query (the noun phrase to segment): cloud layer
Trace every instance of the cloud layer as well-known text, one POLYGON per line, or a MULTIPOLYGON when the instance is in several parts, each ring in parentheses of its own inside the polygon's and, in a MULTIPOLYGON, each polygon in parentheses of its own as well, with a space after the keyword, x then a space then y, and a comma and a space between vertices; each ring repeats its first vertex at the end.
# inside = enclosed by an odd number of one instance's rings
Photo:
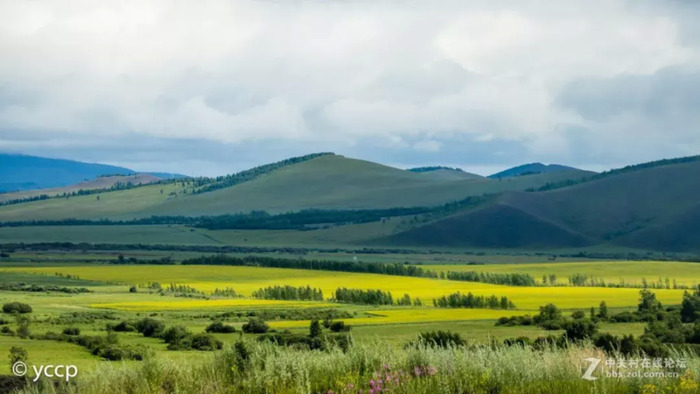
POLYGON ((43 2, 0 2, 0 149, 121 164, 137 168, 213 175, 292 155, 327 150, 397 165, 448 164, 476 168, 496 168, 531 160, 556 161, 595 169, 663 157, 700 153, 700 117, 698 113, 700 78, 700 6, 688 1, 441 1, 290 1, 123 1, 110 6, 91 1, 43 2))

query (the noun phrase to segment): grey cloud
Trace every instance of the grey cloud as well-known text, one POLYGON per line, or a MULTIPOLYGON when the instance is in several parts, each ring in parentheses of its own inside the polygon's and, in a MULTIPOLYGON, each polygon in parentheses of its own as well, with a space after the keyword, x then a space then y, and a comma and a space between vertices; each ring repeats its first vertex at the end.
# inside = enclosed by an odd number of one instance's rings
POLYGON ((700 122, 693 108, 698 108, 700 53, 699 7, 691 2, 613 0, 601 2, 578 0, 552 5, 533 0, 502 2, 445 0, 441 1, 306 2, 213 1, 195 6, 190 3, 124 1, 120 8, 84 0, 69 0, 63 4, 0 2, 0 149, 120 164, 133 167, 212 175, 312 151, 330 151, 387 163, 499 166, 535 160, 576 165, 616 164, 700 151, 700 140, 694 129, 700 122))

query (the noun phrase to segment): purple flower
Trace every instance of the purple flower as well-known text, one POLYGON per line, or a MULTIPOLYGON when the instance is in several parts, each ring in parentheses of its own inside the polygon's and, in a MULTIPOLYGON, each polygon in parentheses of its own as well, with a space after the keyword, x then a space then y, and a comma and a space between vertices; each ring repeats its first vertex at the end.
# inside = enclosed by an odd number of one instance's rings
POLYGON ((346 388, 351 389, 355 388, 354 387, 354 384, 350 383, 346 386, 346 388))

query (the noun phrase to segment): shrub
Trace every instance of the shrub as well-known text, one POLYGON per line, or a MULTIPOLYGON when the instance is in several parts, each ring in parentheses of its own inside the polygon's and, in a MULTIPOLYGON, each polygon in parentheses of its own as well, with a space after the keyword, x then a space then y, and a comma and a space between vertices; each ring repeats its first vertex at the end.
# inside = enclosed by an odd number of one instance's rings
POLYGON ((322 334, 322 330, 320 322, 317 320, 312 320, 310 324, 310 337, 318 337, 322 334))
POLYGON ((161 335, 165 329, 165 324, 161 321, 155 319, 149 318, 145 318, 136 322, 135 326, 138 332, 142 333, 146 337, 157 337, 161 335))
POLYGON ((243 332, 248 333, 261 334, 265 333, 269 330, 269 326, 261 319, 257 318, 249 319, 248 323, 244 324, 242 327, 243 332))
POLYGON ((466 345, 466 341, 457 333, 453 333, 449 331, 438 331, 425 332, 421 333, 418 338, 418 342, 421 343, 432 346, 442 347, 444 348, 454 346, 462 346, 466 345))
POLYGON ((565 335, 568 339, 573 340, 581 340, 585 339, 590 338, 597 332, 597 326, 594 322, 589 319, 577 319, 566 324, 565 331, 566 329, 565 335))
POLYGON ((7 326, 3 326, 1 330, 0 328, 0 333, 12 336, 16 334, 15 333, 12 329, 7 326))
POLYGON ((504 340, 504 345, 508 346, 512 346, 516 345, 521 346, 528 346, 532 345, 532 340, 530 340, 530 338, 523 336, 519 336, 521 337, 513 338, 509 338, 504 340))
POLYGON ((210 335, 206 334, 197 334, 191 337, 191 348, 196 350, 205 351, 211 351, 215 350, 222 349, 223 343, 210 335))
POLYGON ((70 328, 66 328, 63 330, 63 334, 66 335, 73 336, 80 335, 80 329, 75 327, 68 327, 70 328))
POLYGON ((341 321, 336 321, 331 323, 329 329, 334 332, 338 333, 339 332, 345 332, 350 331, 351 327, 351 326, 345 324, 345 322, 341 321))
POLYGON ((8 314, 17 313, 22 314, 31 313, 33 309, 29 305, 17 302, 11 302, 3 305, 3 312, 8 314))
POLYGON ((192 334, 183 326, 173 326, 164 331, 161 337, 169 345, 168 348, 170 350, 178 350, 190 348, 191 346, 190 338, 192 334))
POLYGON ((108 325, 107 329, 112 331, 119 332, 132 332, 136 331, 136 327, 131 323, 127 321, 123 321, 115 325, 108 325))
POLYGON ((13 365, 17 362, 22 361, 22 362, 26 362, 28 358, 28 354, 26 350, 23 348, 15 346, 11 347, 11 348, 9 352, 10 364, 13 365))
POLYGON ((131 286, 129 290, 130 293, 137 293, 138 291, 137 287, 135 286, 131 286))
POLYGON ((208 333, 233 333, 236 331, 234 326, 229 325, 225 324, 222 322, 218 321, 209 325, 205 330, 208 333))
POLYGON ((640 317, 638 314, 625 311, 614 315, 609 318, 610 322, 621 323, 632 322, 636 322, 640 321, 640 317))
POLYGON ((586 316, 585 312, 581 311, 574 311, 571 316, 574 319, 582 319, 586 317, 586 316))

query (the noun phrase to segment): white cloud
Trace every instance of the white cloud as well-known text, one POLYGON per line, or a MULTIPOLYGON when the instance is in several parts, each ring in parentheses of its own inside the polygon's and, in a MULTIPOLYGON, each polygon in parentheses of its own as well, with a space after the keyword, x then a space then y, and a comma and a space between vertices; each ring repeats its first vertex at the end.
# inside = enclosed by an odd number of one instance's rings
MULTIPOLYGON (((686 15, 700 12, 692 4, 683 9, 616 0, 551 2, 529 1, 494 2, 484 1, 363 1, 341 2, 295 1, 127 1, 112 3, 73 0, 59 3, 26 1, 0 2, 0 134, 3 130, 97 136, 137 135, 160 138, 196 138, 225 143, 260 141, 329 141, 351 145, 373 138, 378 146, 434 152, 440 149, 441 141, 465 135, 477 141, 518 141, 535 154, 568 154, 571 143, 565 129, 571 125, 595 130, 594 124, 555 103, 561 90, 574 80, 589 78, 613 78, 620 75, 651 75, 671 65, 700 65, 697 43, 681 35, 690 20, 686 15)), ((650 139, 673 138, 674 130, 644 129, 650 139)), ((0 138, 0 150, 12 143, 0 138)), ((615 145, 599 148, 614 153, 615 145)))

